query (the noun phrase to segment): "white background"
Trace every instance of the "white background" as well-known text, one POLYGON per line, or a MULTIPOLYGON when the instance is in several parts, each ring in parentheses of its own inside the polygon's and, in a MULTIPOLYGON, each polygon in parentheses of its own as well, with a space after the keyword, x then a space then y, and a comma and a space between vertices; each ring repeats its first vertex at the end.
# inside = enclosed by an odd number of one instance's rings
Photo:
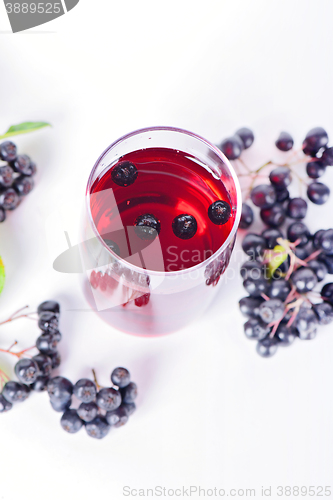
MULTIPOLYGON (((0 499, 29 499, 90 498, 122 499, 122 487, 147 488, 159 485, 169 488, 193 485, 210 488, 256 488, 259 497, 263 486, 273 486, 272 498, 276 498, 275 486, 324 486, 333 484, 333 457, 332 326, 322 327, 315 341, 299 342, 268 360, 257 357, 254 344, 245 338, 237 302, 244 294, 239 278, 222 287, 217 300, 200 321, 173 335, 158 339, 132 338, 109 327, 91 312, 68 311, 84 305, 77 276, 56 273, 52 268, 53 258, 67 247, 63 231, 68 230, 72 243, 77 242, 78 222, 87 178, 94 161, 106 146, 126 132, 149 125, 170 125, 187 128, 217 142, 243 124, 253 128, 258 139, 246 158, 254 167, 274 154, 274 141, 281 130, 291 131, 298 145, 310 127, 322 125, 333 135, 332 104, 333 73, 332 64, 332 2, 246 0, 193 2, 187 1, 81 1, 70 13, 48 24, 20 34, 11 34, 3 3, 0 7, 0 130, 24 120, 48 120, 54 127, 16 140, 21 151, 30 154, 38 164, 37 187, 0 228, 0 252, 7 269, 7 282, 0 300, 0 318, 28 303, 32 309, 48 297, 60 300, 62 308, 61 329, 63 333, 61 373, 74 381, 96 368, 102 384, 107 384, 110 371, 119 364, 129 367, 140 388, 137 411, 126 426, 101 441, 92 440, 83 432, 68 436, 59 426, 60 415, 50 409, 47 394, 35 395, 0 418, 0 499), (58 212, 58 224, 50 226, 58 212)), ((7 347, 15 338, 23 348, 32 345, 38 333, 33 322, 23 319, 1 328, 0 347, 7 347)), ((311 230, 332 225, 333 197, 323 208, 311 206, 307 220, 311 230)), ((12 360, 1 358, 2 366, 9 367, 12 360)), ((332 171, 324 181, 333 186, 332 171)))

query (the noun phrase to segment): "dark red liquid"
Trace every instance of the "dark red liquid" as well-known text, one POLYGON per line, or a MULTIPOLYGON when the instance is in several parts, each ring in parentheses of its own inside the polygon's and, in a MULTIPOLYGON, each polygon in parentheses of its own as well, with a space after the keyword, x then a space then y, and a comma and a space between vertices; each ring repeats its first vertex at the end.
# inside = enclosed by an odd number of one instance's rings
MULTIPOLYGON (((231 201, 221 180, 214 177, 211 172, 196 163, 189 155, 169 149, 155 148, 136 151, 122 157, 121 161, 128 160, 138 168, 138 175, 134 183, 126 187, 119 186, 112 181, 109 170, 96 180, 91 190, 91 194, 111 189, 114 193, 117 207, 110 206, 110 196, 97 196, 97 202, 92 199, 91 206, 92 216, 98 231, 102 235, 109 235, 119 248, 121 257, 125 258, 129 255, 128 242, 121 231, 117 231, 113 224, 119 213, 124 227, 134 226, 137 217, 144 214, 152 214, 160 221, 161 229, 159 235, 163 256, 163 268, 160 261, 154 271, 174 271, 191 267, 205 260, 219 249, 230 233, 234 220, 234 210, 226 224, 215 225, 208 217, 208 207, 217 200, 231 201), (172 220, 180 214, 188 214, 195 217, 198 227, 195 235, 187 240, 176 237, 172 229, 172 220)), ((148 245, 138 238, 134 246, 139 249, 148 245)))
MULTIPOLYGON (((118 248, 120 257, 125 260, 133 254, 140 255, 141 260, 137 266, 148 270, 170 272, 190 268, 204 261, 216 252, 226 240, 234 224, 236 208, 233 204, 221 178, 188 154, 178 151, 162 148, 137 150, 122 157, 119 161, 128 160, 136 166, 138 174, 134 183, 126 187, 117 185, 111 178, 111 170, 115 165, 107 168, 93 184, 90 193, 90 203, 92 218, 99 233, 103 238, 112 240, 118 248), (134 227, 136 219, 142 214, 153 214, 160 223, 159 240, 162 258, 156 258, 156 246, 135 236, 134 227), (183 240, 175 235, 172 228, 172 220, 181 214, 188 214, 194 216, 197 222, 197 231, 192 238, 183 240), (224 200, 232 207, 230 219, 223 225, 214 224, 208 217, 208 207, 217 200, 224 200), (120 221, 123 228, 119 228, 120 221)), ((117 328, 134 333, 146 335, 166 333, 180 328, 202 311, 211 300, 213 288, 229 261, 231 246, 226 252, 206 268, 205 277, 195 286, 184 286, 184 281, 174 281, 173 292, 159 288, 151 290, 148 283, 147 290, 137 292, 135 284, 128 284, 128 271, 126 284, 112 277, 112 273, 93 271, 90 276, 90 284, 94 291, 94 298, 98 292, 111 299, 117 295, 118 304, 100 312, 101 316, 117 328), (119 304, 119 293, 123 298, 119 304)), ((120 263, 125 267, 124 275, 126 275, 126 263, 120 263)))

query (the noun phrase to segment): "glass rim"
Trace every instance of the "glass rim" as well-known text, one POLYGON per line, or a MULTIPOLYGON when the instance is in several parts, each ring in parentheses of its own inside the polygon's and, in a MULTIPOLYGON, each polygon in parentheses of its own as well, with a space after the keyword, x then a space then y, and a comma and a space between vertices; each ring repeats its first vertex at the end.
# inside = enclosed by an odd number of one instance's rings
POLYGON ((175 276, 189 274, 198 270, 206 266, 215 260, 218 256, 222 254, 232 241, 237 231, 241 216, 242 200, 241 190, 238 178, 234 169, 230 162, 219 148, 201 136, 188 130, 175 127, 165 126, 155 126, 138 129, 122 136, 108 146, 97 159, 90 173, 87 184, 86 195, 87 210, 90 224, 97 238, 103 246, 114 259, 121 262, 136 273, 144 273, 153 276, 175 276), (155 132, 160 131, 173 132, 189 136, 203 143, 217 155, 228 168, 230 174, 235 187, 236 195, 236 212, 232 228, 227 238, 221 246, 209 257, 196 265, 185 269, 174 271, 156 271, 136 266, 119 256, 109 248, 99 233, 96 227, 92 216, 90 204, 90 188, 92 184, 94 175, 102 160, 107 154, 107 153, 117 145, 134 136, 149 132, 155 132))

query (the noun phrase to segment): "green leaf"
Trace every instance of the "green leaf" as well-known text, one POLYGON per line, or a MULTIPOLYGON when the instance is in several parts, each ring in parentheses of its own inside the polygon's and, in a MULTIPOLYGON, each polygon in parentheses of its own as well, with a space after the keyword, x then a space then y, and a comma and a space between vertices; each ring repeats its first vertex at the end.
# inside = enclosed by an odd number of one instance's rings
POLYGON ((23 123, 16 125, 11 126, 3 135, 0 135, 0 139, 2 139, 10 137, 15 135, 27 133, 35 131, 48 126, 52 126, 49 123, 45 122, 23 122, 23 123))
POLYGON ((269 260, 268 264, 267 265, 268 277, 271 278, 278 267, 287 259, 288 255, 288 254, 283 246, 278 245, 274 247, 273 251, 267 252, 267 256, 269 260))
POLYGON ((4 286, 5 280, 5 270, 3 262, 1 258, 0 256, 0 295, 4 286))

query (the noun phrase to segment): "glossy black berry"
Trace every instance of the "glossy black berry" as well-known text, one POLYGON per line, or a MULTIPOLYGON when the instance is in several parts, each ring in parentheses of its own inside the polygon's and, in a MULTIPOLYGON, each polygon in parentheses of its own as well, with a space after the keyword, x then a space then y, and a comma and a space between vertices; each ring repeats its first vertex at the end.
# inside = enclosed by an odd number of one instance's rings
POLYGON ((308 267, 304 267, 297 270, 292 273, 291 278, 292 282, 296 288, 299 293, 305 293, 311 291, 315 287, 318 282, 317 276, 312 269, 308 267))
POLYGON ((186 214, 181 214, 175 218, 172 223, 172 228, 175 235, 180 238, 186 240, 192 238, 195 234, 197 230, 197 224, 196 220, 192 215, 186 214))
POLYGON ((40 373, 39 367, 35 360, 27 358, 23 358, 18 361, 15 366, 15 373, 17 377, 21 383, 29 385, 35 382, 37 378, 40 373))
POLYGON ((275 335, 276 337, 279 341, 279 346, 283 347, 290 346, 294 341, 297 335, 297 330, 293 327, 288 327, 286 324, 280 323, 277 330, 275 335))
POLYGON ((329 255, 333 255, 333 229, 329 229, 327 230, 320 230, 322 231, 319 236, 316 232, 315 238, 316 236, 316 248, 321 249, 325 254, 329 255))
POLYGON ((121 367, 117 367, 112 371, 111 376, 111 382, 120 388, 122 388, 126 386, 130 383, 130 372, 125 368, 121 367))
POLYGON ((54 334, 48 333, 46 333, 37 338, 36 345, 37 349, 42 353, 48 355, 57 351, 58 342, 54 334))
POLYGON ((38 325, 41 330, 46 333, 54 333, 58 331, 59 322, 58 317, 57 315, 51 312, 44 312, 39 314, 38 325))
POLYGON ((77 411, 78 414, 81 419, 86 422, 89 422, 96 418, 98 414, 98 407, 95 402, 90 402, 88 403, 81 403, 77 411))
POLYGON ((26 177, 22 176, 15 180, 14 184, 13 182, 13 187, 20 196, 25 196, 29 194, 32 190, 34 186, 34 182, 32 178, 30 177, 26 177))
POLYGON ((321 157, 321 161, 327 166, 332 166, 333 164, 333 147, 330 147, 325 149, 321 157))
POLYGON ((17 382, 15 381, 10 381, 5 384, 5 385, 2 392, 3 397, 12 404, 18 402, 22 402, 26 400, 30 393, 30 390, 28 386, 17 382))
POLYGON ((222 200, 218 200, 211 204, 208 209, 208 214, 209 218, 214 224, 218 225, 222 225, 226 223, 229 219, 231 215, 231 209, 230 205, 226 202, 222 200))
POLYGON ((102 388, 98 393, 96 398, 96 402, 97 406, 106 411, 112 411, 119 407, 122 401, 121 395, 119 391, 113 388, 102 388))
POLYGON ((246 234, 243 240, 242 245, 243 251, 248 255, 255 259, 256 258, 260 256, 264 253, 266 247, 266 243, 265 238, 257 234, 253 233, 249 233, 247 234, 246 234))
POLYGON ((52 362, 50 357, 46 355, 42 354, 38 354, 32 358, 33 361, 37 363, 39 370, 41 375, 49 376, 52 370, 52 362))
POLYGON ((65 411, 61 418, 60 423, 62 427, 66 432, 71 433, 75 433, 79 431, 83 425, 83 423, 78 414, 76 410, 72 409, 70 409, 65 411))
POLYGON ((134 183, 138 175, 138 171, 134 164, 128 161, 122 161, 112 168, 111 173, 111 178, 118 186, 126 187, 134 183))
POLYGON ((243 142, 239 136, 235 135, 236 136, 229 137, 223 140, 219 146, 221 150, 229 160, 234 160, 238 158, 241 154, 244 148, 244 146, 243 142))
POLYGON ((58 351, 55 351, 50 353, 49 352, 48 356, 51 360, 52 364, 52 369, 55 369, 59 367, 61 363, 61 357, 58 351))
POLYGON ((275 143, 276 147, 280 150, 285 152, 291 150, 294 144, 294 142, 292 136, 287 132, 281 132, 278 138, 275 143))
POLYGON ((283 189, 288 187, 292 181, 292 178, 290 169, 286 167, 281 166, 274 169, 270 172, 269 178, 272 185, 278 190, 283 189))
POLYGON ((70 397, 70 399, 67 400, 57 399, 54 400, 50 399, 50 404, 54 411, 62 413, 70 408, 72 402, 70 397))
POLYGON ((328 274, 333 274, 333 255, 327 255, 323 253, 321 253, 317 258, 317 260, 325 264, 328 274))
POLYGON ((241 140, 243 144, 244 149, 246 149, 250 147, 253 144, 254 140, 254 135, 251 129, 250 129, 246 127, 241 127, 243 128, 238 129, 235 134, 236 136, 240 137, 241 140))
POLYGON ((281 205, 277 203, 271 207, 265 209, 261 209, 260 214, 260 216, 263 222, 267 225, 274 228, 280 227, 284 222, 286 217, 286 213, 285 210, 282 205, 281 205))
POLYGON ((107 422, 103 417, 98 416, 93 420, 92 421, 85 424, 85 428, 88 435, 93 438, 98 439, 103 439, 108 433, 110 429, 110 427, 107 422))
POLYGON ((282 233, 279 229, 273 228, 268 228, 263 231, 261 235, 265 238, 266 244, 266 248, 269 249, 273 249, 277 244, 278 246, 277 239, 278 238, 283 238, 283 234, 282 233))
POLYGON ((126 409, 128 416, 132 415, 136 409, 136 407, 135 403, 122 403, 121 407, 126 409))
POLYGON ((5 221, 6 217, 6 213, 4 209, 1 206, 0 209, 0 223, 5 221))
POLYGON ((159 220, 155 216, 151 214, 145 214, 138 217, 135 222, 135 232, 140 239, 149 241, 154 240, 159 233, 161 228, 159 220))
POLYGON ((322 160, 316 160, 318 161, 314 161, 307 163, 306 168, 307 175, 311 178, 316 179, 320 177, 324 174, 326 170, 326 166, 322 160))
POLYGON ((259 341, 256 348, 257 352, 260 356, 265 358, 272 357, 277 351, 279 342, 278 341, 276 337, 270 338, 271 337, 267 337, 262 340, 259 341))
POLYGON ((313 260, 315 259, 308 261, 308 267, 312 269, 316 275, 319 282, 324 280, 327 274, 327 268, 325 264, 317 260, 313 260))
POLYGON ((244 332, 247 338, 256 340, 260 340, 266 337, 270 332, 271 328, 259 318, 250 318, 244 325, 244 332))
POLYGON ((38 376, 35 382, 31 385, 31 389, 37 392, 42 392, 46 390, 49 379, 49 377, 44 375, 40 375, 42 376, 38 376))
POLYGON ((240 274, 243 279, 244 280, 248 278, 257 279, 262 278, 264 275, 264 270, 262 264, 255 260, 249 260, 243 264, 240 270, 240 274))
POLYGON ((291 287, 288 281, 281 279, 277 279, 271 281, 267 295, 272 299, 280 299, 281 301, 285 301, 289 294, 291 290, 291 287))
POLYGON ((301 308, 297 316, 295 323, 298 333, 298 335, 301 340, 311 340, 316 337, 317 331, 317 327, 318 321, 317 317, 315 313, 312 309, 301 308))
POLYGON ((299 221, 300 222, 295 222, 290 225, 287 230, 287 236, 289 241, 291 242, 295 242, 298 240, 300 240, 298 244, 299 247, 303 247, 309 243, 311 235, 309 230, 305 224, 304 223, 299 221))
POLYGON ((20 202, 20 198, 17 192, 12 188, 6 188, 8 189, 1 190, 0 193, 0 205, 3 209, 8 210, 13 210, 18 206, 20 202))
POLYGON ((253 318, 258 317, 259 313, 259 308, 264 299, 260 297, 257 298, 249 296, 250 297, 243 297, 239 302, 239 307, 242 314, 247 317, 251 317, 253 318))
POLYGON ((84 378, 77 381, 73 388, 73 394, 81 401, 85 403, 89 403, 95 400, 95 399, 97 392, 96 386, 94 382, 88 379, 84 378))
POLYGON ((117 255, 120 256, 120 250, 118 245, 114 241, 109 239, 103 238, 103 239, 105 243, 109 248, 111 250, 117 255))
POLYGON ((283 302, 279 299, 271 299, 266 301, 265 301, 260 305, 259 310, 259 314, 263 322, 268 324, 277 321, 281 319, 284 313, 284 306, 283 302))
POLYGON ((314 204, 321 205, 325 203, 328 199, 330 194, 330 190, 329 187, 322 183, 318 182, 313 182, 308 186, 307 193, 308 197, 314 204))
POLYGON ((37 311, 38 315, 39 315, 44 312, 51 312, 57 315, 61 314, 60 313, 60 306, 58 302, 51 300, 49 300, 44 302, 39 305, 37 311))
POLYGON ((0 159, 4 161, 10 162, 15 160, 17 154, 17 150, 16 146, 13 142, 9 141, 5 141, 0 144, 0 159))
POLYGON ((329 302, 333 304, 333 283, 326 283, 323 287, 321 291, 321 297, 329 302))
MULTIPOLYGON (((304 261, 310 254, 310 253, 306 247, 301 247, 297 246, 293 251, 296 256, 297 257, 302 260, 304 261)), ((309 247, 308 244, 307 247, 309 247)))
POLYGON ((253 203, 260 208, 268 208, 274 205, 276 201, 276 192, 273 186, 269 184, 263 184, 257 186, 252 189, 250 196, 253 203))
POLYGON ((328 136, 325 130, 321 127, 315 127, 308 132, 303 143, 303 152, 308 155, 315 156, 321 148, 326 146, 328 142, 328 136))
POLYGON ((13 161, 11 165, 12 165, 15 171, 26 176, 30 176, 31 174, 31 160, 29 156, 25 154, 23 155, 18 155, 16 159, 13 161))
POLYGON ((115 410, 106 413, 106 414, 105 418, 109 425, 118 428, 126 424, 128 420, 128 413, 126 409, 122 406, 121 406, 115 410))
POLYGON ((321 302, 323 303, 313 305, 313 309, 314 311, 317 316, 319 324, 323 325, 327 325, 333 321, 333 305, 327 302, 321 302))
POLYGON ((276 190, 276 202, 278 203, 282 203, 290 198, 290 194, 288 189, 286 188, 282 189, 276 190))
POLYGON ((2 394, 0 394, 0 413, 3 413, 9 411, 12 407, 12 403, 6 400, 2 394))
POLYGON ((269 290, 269 285, 268 281, 264 278, 256 279, 248 278, 243 281, 243 285, 248 294, 252 296, 253 297, 261 297, 263 293, 264 294, 267 294, 268 288, 269 290))
POLYGON ((133 403, 135 400, 138 394, 137 386, 134 382, 130 382, 127 386, 121 389, 120 390, 122 398, 123 403, 133 403))
POLYGON ((49 380, 47 388, 48 393, 51 401, 70 401, 73 391, 73 384, 67 379, 61 376, 57 376, 49 380))
POLYGON ((307 202, 302 198, 294 198, 289 201, 289 202, 287 206, 287 213, 288 217, 295 219, 301 219, 305 218, 307 211, 307 202))
POLYGON ((239 225, 239 228, 243 229, 247 229, 252 223, 254 218, 253 210, 252 209, 248 204, 244 203, 243 202, 242 208, 241 217, 239 225))
POLYGON ((14 174, 13 170, 9 165, 5 165, 0 167, 0 187, 9 187, 12 185, 13 181, 13 174, 14 174))

